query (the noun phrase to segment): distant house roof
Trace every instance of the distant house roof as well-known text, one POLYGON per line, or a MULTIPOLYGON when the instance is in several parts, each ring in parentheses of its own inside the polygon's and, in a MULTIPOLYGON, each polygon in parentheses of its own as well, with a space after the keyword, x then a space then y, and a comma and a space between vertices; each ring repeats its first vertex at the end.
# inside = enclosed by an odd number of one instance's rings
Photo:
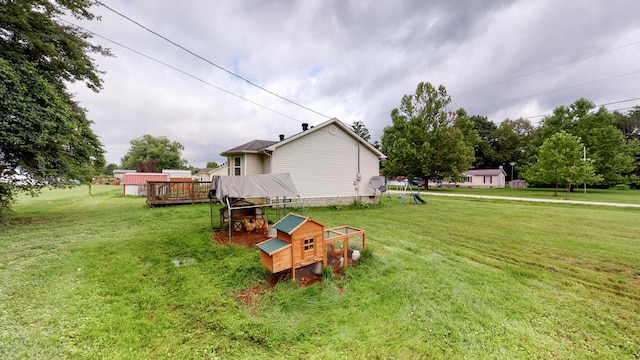
POLYGON ((215 168, 208 168, 210 167, 203 168, 198 171, 198 174, 208 174, 220 169, 225 168, 227 167, 226 163, 224 163, 215 168))
POLYGON ((201 168, 198 172, 198 174, 203 174, 208 173, 213 170, 215 169, 213 168, 201 168))
POLYGON ((284 232, 290 235, 300 226, 308 221, 311 221, 323 227, 324 227, 324 224, 305 216, 289 213, 275 224, 272 227, 276 229, 284 232))
POLYGON ((467 174, 472 175, 477 175, 481 176, 486 175, 498 175, 501 173, 506 175, 506 174, 503 169, 473 169, 467 171, 467 174))

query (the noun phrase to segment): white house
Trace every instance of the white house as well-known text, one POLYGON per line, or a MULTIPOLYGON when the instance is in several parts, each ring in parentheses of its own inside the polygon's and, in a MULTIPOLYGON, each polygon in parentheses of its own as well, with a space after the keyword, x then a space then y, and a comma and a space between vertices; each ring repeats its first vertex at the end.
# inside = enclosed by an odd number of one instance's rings
POLYGON ((379 175, 379 161, 386 157, 373 146, 368 143, 337 119, 333 118, 323 123, 309 128, 307 124, 302 124, 302 131, 288 138, 280 134, 280 141, 255 140, 223 152, 221 156, 227 157, 229 175, 234 176, 289 173, 301 197, 307 205, 321 205, 337 203, 351 203, 357 200, 364 201, 373 201, 375 193, 367 184, 370 178, 379 175))
POLYGON ((204 168, 199 171, 195 176, 195 180, 206 182, 210 182, 213 176, 220 175, 225 176, 229 175, 228 170, 226 163, 221 165, 216 168, 204 168))
POLYGON ((506 174, 504 170, 500 167, 499 169, 478 169, 468 170, 465 175, 467 180, 459 185, 465 187, 484 188, 504 188, 505 184, 506 174))
POLYGON ((504 188, 505 186, 506 173, 501 167, 497 169, 475 169, 466 171, 463 175, 465 178, 465 182, 455 183, 444 182, 440 183, 430 183, 430 186, 455 187, 480 188, 504 188))

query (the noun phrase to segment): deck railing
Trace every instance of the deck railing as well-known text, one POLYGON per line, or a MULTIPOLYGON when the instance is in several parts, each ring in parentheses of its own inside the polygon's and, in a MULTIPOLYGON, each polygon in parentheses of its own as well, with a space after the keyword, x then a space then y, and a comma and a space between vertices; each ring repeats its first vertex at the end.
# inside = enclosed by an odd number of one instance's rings
POLYGON ((208 195, 211 183, 209 182, 185 181, 183 182, 147 182, 147 202, 148 206, 159 205, 184 204, 210 202, 208 195))

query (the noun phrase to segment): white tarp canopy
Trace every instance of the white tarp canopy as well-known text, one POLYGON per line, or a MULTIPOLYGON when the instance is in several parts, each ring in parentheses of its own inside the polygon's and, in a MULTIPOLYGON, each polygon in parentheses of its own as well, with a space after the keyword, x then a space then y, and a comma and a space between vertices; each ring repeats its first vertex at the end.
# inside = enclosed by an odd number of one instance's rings
POLYGON ((211 190, 215 191, 215 195, 223 204, 229 198, 295 198, 299 197, 297 190, 288 172, 279 174, 258 175, 236 176, 213 176, 211 184, 211 190))

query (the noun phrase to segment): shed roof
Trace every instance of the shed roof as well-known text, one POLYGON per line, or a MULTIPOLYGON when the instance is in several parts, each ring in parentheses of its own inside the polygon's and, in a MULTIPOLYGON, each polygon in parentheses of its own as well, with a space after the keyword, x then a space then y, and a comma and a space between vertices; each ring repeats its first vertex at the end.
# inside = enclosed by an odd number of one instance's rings
POLYGON ((125 173, 122 183, 124 185, 136 185, 145 184, 149 181, 168 181, 168 174, 158 173, 125 173))
POLYGON ((256 246, 269 255, 270 255, 279 250, 289 245, 288 243, 284 241, 277 238, 272 238, 272 239, 259 243, 256 246))
POLYGON ((272 227, 276 229, 284 232, 290 235, 300 226, 305 223, 309 221, 313 222, 323 227, 325 226, 324 224, 305 216, 292 213, 289 213, 275 224, 272 227))

